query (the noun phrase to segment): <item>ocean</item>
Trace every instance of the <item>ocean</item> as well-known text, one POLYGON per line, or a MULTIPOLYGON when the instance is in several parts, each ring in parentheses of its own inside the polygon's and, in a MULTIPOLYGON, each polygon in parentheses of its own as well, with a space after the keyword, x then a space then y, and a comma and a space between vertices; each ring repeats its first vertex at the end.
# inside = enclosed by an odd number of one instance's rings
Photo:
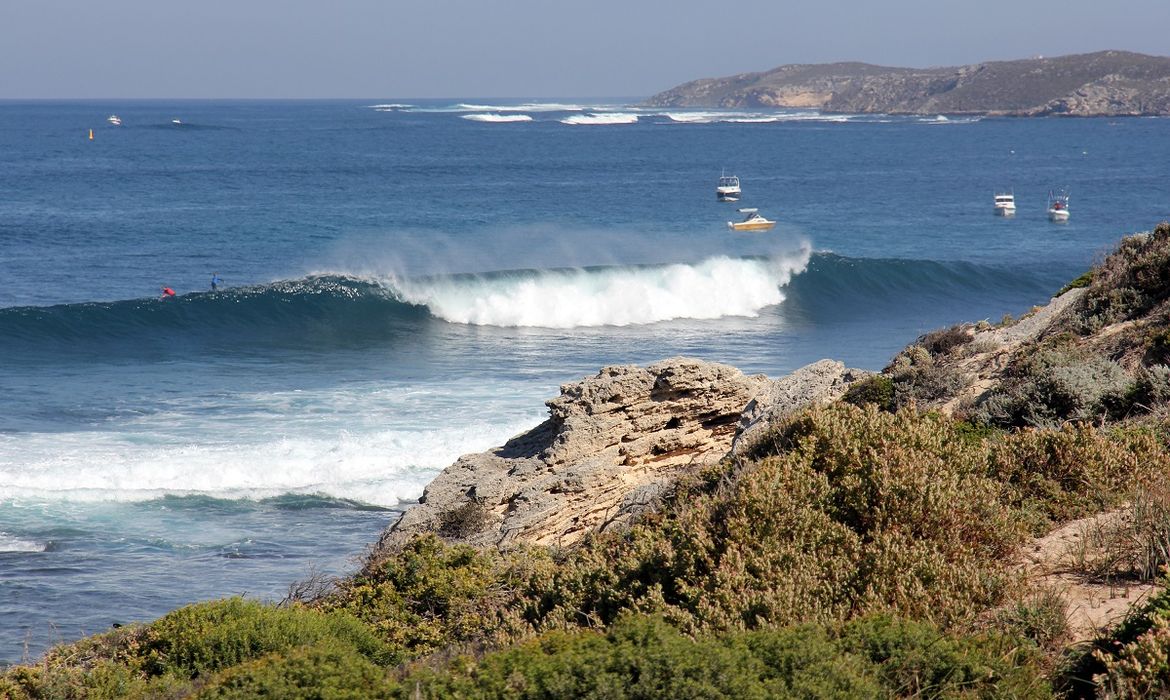
POLYGON ((293 583, 318 573, 344 575, 435 474, 463 453, 483 450, 539 423, 559 386, 611 364, 644 363, 675 355, 697 356, 776 376, 826 356, 876 370, 918 335, 953 323, 1024 314, 1109 251, 1119 238, 1170 217, 1170 119, 1011 119, 820 114, 801 110, 642 110, 625 100, 565 100, 0 102, 0 665, 35 657, 52 644, 159 615, 186 603, 237 594, 278 601, 293 583), (730 233, 737 207, 756 207, 779 224, 769 233, 730 233), (1071 191, 1071 220, 1055 225, 1044 217, 1049 190, 1071 191), (740 176, 745 194, 738 204, 716 202, 714 187, 723 171, 740 176), (996 190, 1013 189, 1019 213, 1008 220, 991 215, 996 190))

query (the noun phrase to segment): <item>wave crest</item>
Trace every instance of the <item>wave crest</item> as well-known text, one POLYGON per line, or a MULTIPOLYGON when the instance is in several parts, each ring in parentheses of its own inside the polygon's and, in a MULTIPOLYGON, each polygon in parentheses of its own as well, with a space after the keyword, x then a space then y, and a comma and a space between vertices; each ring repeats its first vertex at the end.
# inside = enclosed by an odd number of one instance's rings
POLYGON ((569 116, 560 120, 561 123, 569 125, 606 125, 633 124, 638 122, 639 115, 634 113, 620 112, 614 112, 610 113, 593 113, 569 116))
POLYGON ((472 121, 495 123, 530 122, 534 120, 531 116, 526 114, 509 114, 487 113, 473 113, 469 114, 461 115, 461 118, 472 121))
POLYGON ((712 319, 729 316, 754 317, 763 308, 783 302, 781 288, 806 267, 810 252, 806 249, 787 258, 741 259, 718 256, 698 263, 654 266, 570 269, 454 277, 398 283, 398 290, 405 301, 425 307, 434 315, 449 322, 485 326, 565 328, 648 324, 677 319, 712 319))

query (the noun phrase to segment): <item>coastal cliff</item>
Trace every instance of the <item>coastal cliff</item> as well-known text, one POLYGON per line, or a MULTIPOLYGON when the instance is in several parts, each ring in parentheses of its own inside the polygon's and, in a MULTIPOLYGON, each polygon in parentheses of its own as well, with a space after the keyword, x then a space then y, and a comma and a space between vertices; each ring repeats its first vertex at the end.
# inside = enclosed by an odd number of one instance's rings
POLYGON ((805 64, 784 65, 765 72, 691 81, 650 97, 644 104, 651 107, 810 108, 836 113, 930 114, 968 114, 1002 116, 1170 116, 1170 58, 1118 51, 1104 51, 1095 53, 925 69, 884 67, 861 63, 805 64))

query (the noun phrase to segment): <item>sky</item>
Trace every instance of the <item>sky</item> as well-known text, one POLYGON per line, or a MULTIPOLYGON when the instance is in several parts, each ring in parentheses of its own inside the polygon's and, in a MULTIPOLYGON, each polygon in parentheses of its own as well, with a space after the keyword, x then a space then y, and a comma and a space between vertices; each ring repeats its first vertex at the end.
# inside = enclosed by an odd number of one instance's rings
POLYGON ((1170 54, 1170 0, 850 0, 705 0, 414 0, 0 0, 0 98, 347 98, 508 97, 645 97, 691 79, 765 70, 787 63, 816 63, 851 60, 896 66, 927 67, 1116 49, 1161 55, 1170 54))

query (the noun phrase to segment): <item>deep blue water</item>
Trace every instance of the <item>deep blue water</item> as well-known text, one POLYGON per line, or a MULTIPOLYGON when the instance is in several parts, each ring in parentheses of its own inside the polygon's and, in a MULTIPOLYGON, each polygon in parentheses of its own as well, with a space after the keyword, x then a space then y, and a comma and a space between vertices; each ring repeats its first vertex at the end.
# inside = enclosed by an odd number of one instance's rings
POLYGON ((0 664, 117 622, 152 618, 186 602, 239 593, 275 599, 314 570, 343 574, 435 474, 462 452, 482 450, 538 422, 559 384, 609 365, 690 354, 776 375, 826 356, 875 370, 917 334, 952 323, 1019 313, 1042 302, 1125 235, 1170 217, 1170 119, 1022 120, 640 111, 613 102, 608 106, 485 101, 493 109, 435 101, 375 109, 373 102, 0 102, 0 620, 0 664), (713 187, 722 168, 742 177, 744 199, 780 224, 767 234, 732 234, 725 225, 738 205, 715 202, 713 187), (1071 221, 1058 226, 1043 215, 1052 188, 1071 189, 1071 221), (1013 188, 1020 212, 1011 220, 991 216, 995 189, 1013 188), (158 301, 163 284, 175 288, 179 298, 158 301), (227 284, 210 294, 213 271, 227 284))

